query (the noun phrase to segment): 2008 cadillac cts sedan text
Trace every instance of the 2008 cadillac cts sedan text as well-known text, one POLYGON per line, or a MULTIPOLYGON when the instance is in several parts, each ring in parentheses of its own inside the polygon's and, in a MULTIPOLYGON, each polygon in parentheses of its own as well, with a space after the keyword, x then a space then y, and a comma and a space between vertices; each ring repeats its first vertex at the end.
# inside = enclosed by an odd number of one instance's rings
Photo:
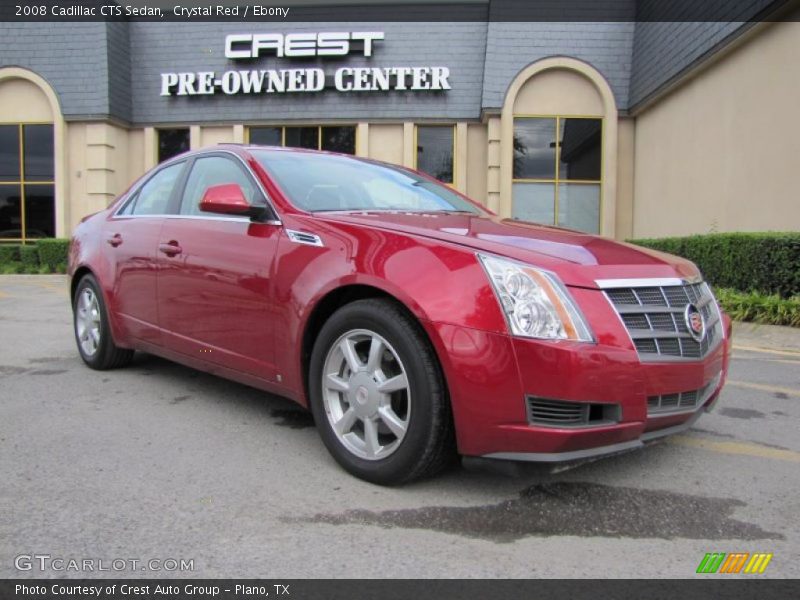
POLYGON ((226 145, 181 155, 151 170, 107 209, 84 219, 75 231, 69 255, 75 334, 81 358, 95 370, 119 367, 131 360, 134 350, 144 351, 287 397, 310 409, 329 453, 350 473, 375 483, 396 484, 434 473, 460 455, 526 461, 571 461, 639 447, 649 440, 687 428, 719 396, 729 361, 730 324, 695 266, 686 260, 578 232, 500 218, 441 183, 407 168, 335 154, 265 147, 226 145))

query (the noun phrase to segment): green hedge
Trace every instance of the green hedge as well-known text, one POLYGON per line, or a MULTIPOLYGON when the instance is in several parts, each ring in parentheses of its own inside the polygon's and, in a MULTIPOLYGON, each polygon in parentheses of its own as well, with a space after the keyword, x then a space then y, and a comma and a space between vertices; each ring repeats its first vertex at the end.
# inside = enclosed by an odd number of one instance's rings
POLYGON ((684 257, 696 263, 706 278, 714 287, 729 288, 743 292, 760 292, 767 295, 776 294, 784 298, 789 298, 800 295, 800 232, 780 233, 724 233, 668 238, 630 240, 635 244, 684 257))
POLYGON ((4 244, 0 246, 0 265, 4 265, 13 262, 18 262, 20 259, 20 249, 21 245, 17 244, 4 244))
POLYGON ((20 261, 25 271, 38 272, 39 262, 38 250, 35 245, 24 245, 20 247, 20 261))
POLYGON ((46 266, 52 271, 56 271, 62 265, 67 264, 69 245, 69 239, 42 239, 37 242, 36 247, 38 251, 39 262, 42 266, 46 266))
POLYGON ((749 292, 745 293, 725 288, 715 288, 715 294, 722 308, 735 320, 787 326, 800 327, 800 295, 789 298, 782 298, 777 295, 766 295, 755 292, 749 292))
POLYGON ((31 274, 66 273, 69 245, 69 240, 48 238, 39 240, 32 244, 21 245, 17 244, 0 244, 0 274, 31 274))

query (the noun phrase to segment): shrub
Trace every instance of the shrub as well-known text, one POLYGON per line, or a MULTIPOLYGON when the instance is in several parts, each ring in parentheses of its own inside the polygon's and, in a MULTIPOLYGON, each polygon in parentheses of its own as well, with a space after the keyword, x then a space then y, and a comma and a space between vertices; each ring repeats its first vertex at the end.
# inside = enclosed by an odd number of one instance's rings
POLYGON ((784 298, 800 295, 800 232, 780 233, 724 233, 668 238, 631 240, 635 244, 684 257, 696 263, 707 280, 714 286, 729 288, 743 292, 753 291, 768 295, 776 294, 784 298))
POLYGON ((800 295, 789 298, 782 298, 777 295, 766 295, 755 292, 744 293, 724 288, 716 288, 715 294, 722 308, 735 320, 748 321, 767 324, 800 327, 800 295))
POLYGON ((0 274, 17 274, 21 272, 22 268, 21 263, 17 261, 18 262, 0 263, 0 274))
POLYGON ((31 273, 38 272, 39 261, 38 248, 34 245, 24 245, 20 247, 20 260, 23 271, 31 273))
POLYGON ((4 244, 0 246, 0 265, 18 261, 21 259, 19 254, 21 245, 17 244, 4 244))
POLYGON ((54 238, 52 239, 42 239, 38 241, 36 246, 38 253, 39 263, 43 266, 48 268, 50 272, 56 272, 58 265, 67 262, 69 246, 69 239, 62 239, 54 238))

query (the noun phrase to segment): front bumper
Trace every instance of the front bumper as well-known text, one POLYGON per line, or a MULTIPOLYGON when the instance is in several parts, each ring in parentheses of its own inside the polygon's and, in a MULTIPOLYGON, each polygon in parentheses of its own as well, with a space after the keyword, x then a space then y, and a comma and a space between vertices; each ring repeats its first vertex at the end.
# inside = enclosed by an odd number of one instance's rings
POLYGON ((569 451, 544 453, 534 452, 499 452, 487 454, 483 458, 532 462, 555 463, 579 461, 617 454, 642 448, 647 443, 688 430, 701 415, 704 410, 702 407, 690 415, 688 419, 677 425, 645 432, 637 439, 609 445, 569 451))
POLYGON ((649 441, 687 429, 716 402, 725 379, 730 351, 730 320, 724 316, 725 338, 700 361, 641 363, 633 347, 625 348, 619 337, 599 336, 597 344, 522 339, 445 324, 431 324, 432 336, 438 348, 449 387, 460 454, 498 459, 550 462, 575 461, 639 448, 649 441), (575 427, 544 426, 530 423, 525 400, 529 396, 582 403, 619 405, 620 416, 617 422, 575 427), (689 411, 648 415, 648 397, 702 389, 717 378, 720 383, 711 387, 696 408, 689 411))

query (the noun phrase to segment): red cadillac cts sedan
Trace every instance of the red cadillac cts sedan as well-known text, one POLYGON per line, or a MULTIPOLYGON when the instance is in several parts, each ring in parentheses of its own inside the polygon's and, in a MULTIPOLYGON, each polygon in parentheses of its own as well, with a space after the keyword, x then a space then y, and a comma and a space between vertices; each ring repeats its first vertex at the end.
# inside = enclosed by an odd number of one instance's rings
POLYGON ((351 474, 379 484, 397 484, 435 473, 457 455, 524 461, 571 461, 637 448, 649 440, 686 429, 717 399, 724 382, 730 352, 730 324, 695 266, 686 260, 587 234, 501 218, 426 175, 401 167, 337 154, 252 146, 225 145, 181 155, 154 168, 105 210, 84 219, 75 231, 69 255, 75 335, 82 360, 95 370, 119 367, 130 361, 135 350, 148 352, 289 398, 312 411, 319 433, 332 456, 351 474))

